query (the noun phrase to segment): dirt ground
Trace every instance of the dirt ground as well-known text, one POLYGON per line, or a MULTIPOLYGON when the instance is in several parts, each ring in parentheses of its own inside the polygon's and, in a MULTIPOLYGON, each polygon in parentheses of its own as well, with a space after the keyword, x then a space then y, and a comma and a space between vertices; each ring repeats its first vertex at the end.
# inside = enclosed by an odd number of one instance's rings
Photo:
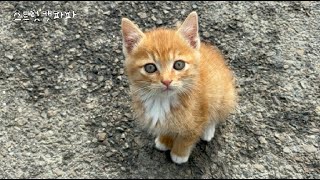
POLYGON ((311 178, 320 178, 320 126, 320 77, 320 3, 308 1, 302 2, 110 2, 26 2, 0 2, 0 174, 0 178, 311 178), (226 123, 220 125, 212 142, 199 142, 192 153, 188 163, 178 166, 171 161, 169 152, 160 152, 154 148, 154 138, 139 128, 132 116, 127 78, 124 73, 120 25, 121 17, 126 17, 134 21, 143 29, 162 26, 173 27, 176 22, 184 19, 192 11, 197 11, 199 18, 201 40, 215 44, 221 49, 236 76, 240 99, 238 108, 228 119, 226 123), (29 12, 29 17, 23 17, 23 12, 29 12), (39 12, 32 17, 30 11, 39 12), (69 11, 70 18, 66 18, 69 11))

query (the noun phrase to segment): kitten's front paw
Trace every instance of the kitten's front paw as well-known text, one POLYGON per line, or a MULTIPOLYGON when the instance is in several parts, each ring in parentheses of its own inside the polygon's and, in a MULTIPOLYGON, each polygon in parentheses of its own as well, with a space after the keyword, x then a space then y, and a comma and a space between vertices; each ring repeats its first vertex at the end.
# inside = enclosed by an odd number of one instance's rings
POLYGON ((203 133, 201 137, 201 139, 208 142, 211 141, 214 136, 215 132, 215 124, 212 124, 208 126, 203 133))
POLYGON ((184 163, 188 161, 189 156, 178 156, 171 152, 170 154, 171 156, 172 161, 178 164, 180 164, 184 163))
POLYGON ((169 148, 168 149, 166 145, 161 143, 159 139, 159 138, 158 136, 155 140, 155 146, 158 150, 162 151, 166 151, 170 149, 169 148))
POLYGON ((202 134, 201 139, 207 142, 211 141, 214 136, 214 134, 210 133, 203 133, 203 136, 202 134))

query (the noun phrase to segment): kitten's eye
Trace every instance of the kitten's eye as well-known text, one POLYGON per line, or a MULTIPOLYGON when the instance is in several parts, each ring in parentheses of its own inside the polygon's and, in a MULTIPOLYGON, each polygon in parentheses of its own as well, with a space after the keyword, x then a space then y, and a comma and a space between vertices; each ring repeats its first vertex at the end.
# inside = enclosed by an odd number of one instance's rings
POLYGON ((157 70, 156 65, 152 63, 149 63, 145 65, 144 68, 147 73, 153 73, 157 70))
POLYGON ((178 70, 182 70, 185 66, 185 62, 181 60, 177 60, 179 61, 175 61, 174 65, 174 69, 178 70))

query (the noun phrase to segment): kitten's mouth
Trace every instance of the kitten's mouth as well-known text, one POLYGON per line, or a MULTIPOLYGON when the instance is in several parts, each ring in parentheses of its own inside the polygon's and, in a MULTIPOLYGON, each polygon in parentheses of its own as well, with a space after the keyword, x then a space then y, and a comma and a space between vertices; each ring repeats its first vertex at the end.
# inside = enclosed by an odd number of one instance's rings
POLYGON ((171 87, 165 87, 161 89, 163 90, 161 91, 166 92, 173 91, 173 88, 171 87))

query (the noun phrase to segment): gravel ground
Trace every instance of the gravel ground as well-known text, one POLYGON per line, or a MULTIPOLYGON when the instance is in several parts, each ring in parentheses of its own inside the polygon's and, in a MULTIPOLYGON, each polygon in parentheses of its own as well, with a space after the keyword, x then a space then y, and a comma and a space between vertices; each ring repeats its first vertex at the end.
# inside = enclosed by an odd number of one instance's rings
POLYGON ((68 2, 0 2, 0 164, 0 178, 311 178, 320 178, 320 129, 319 125, 320 115, 320 62, 320 2, 314 2, 68 2), (128 17, 143 28, 163 26, 172 27, 178 20, 182 20, 194 9, 199 15, 201 36, 203 40, 216 44, 224 53, 237 78, 240 100, 238 108, 229 118, 226 123, 220 125, 213 141, 209 143, 199 142, 191 155, 188 163, 181 165, 172 164, 169 154, 158 151, 154 148, 153 138, 137 127, 132 116, 128 93, 128 83, 123 71, 123 59, 120 26, 121 17, 128 17), (75 17, 58 19, 41 14, 38 23, 35 19, 16 21, 13 13, 33 10, 40 11, 76 12, 75 17))

